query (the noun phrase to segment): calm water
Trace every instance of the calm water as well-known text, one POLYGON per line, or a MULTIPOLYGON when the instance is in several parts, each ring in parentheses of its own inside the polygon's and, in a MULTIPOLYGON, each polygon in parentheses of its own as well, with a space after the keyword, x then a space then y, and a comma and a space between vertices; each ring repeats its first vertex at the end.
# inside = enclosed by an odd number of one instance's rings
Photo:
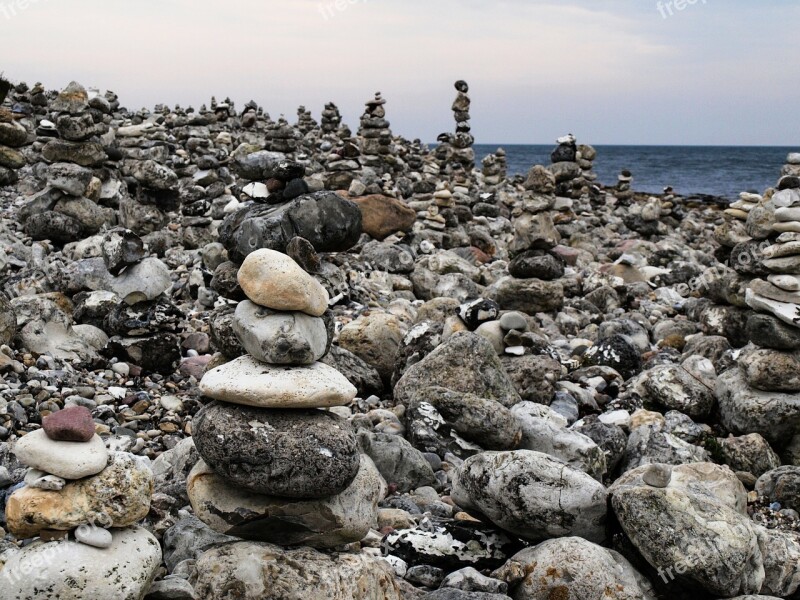
MULTIPOLYGON (((637 191, 660 193, 665 186, 672 186, 681 195, 708 194, 734 199, 743 191, 763 192, 765 188, 775 185, 788 153, 800 148, 771 147, 627 146, 595 146, 598 153, 594 166, 601 184, 614 185, 621 170, 628 169, 634 174, 633 188, 637 191)), ((500 145, 506 150, 509 167, 509 175, 526 173, 534 164, 550 165, 550 154, 555 147, 554 145, 500 145)), ((477 161, 497 149, 498 145, 475 145, 477 161)))

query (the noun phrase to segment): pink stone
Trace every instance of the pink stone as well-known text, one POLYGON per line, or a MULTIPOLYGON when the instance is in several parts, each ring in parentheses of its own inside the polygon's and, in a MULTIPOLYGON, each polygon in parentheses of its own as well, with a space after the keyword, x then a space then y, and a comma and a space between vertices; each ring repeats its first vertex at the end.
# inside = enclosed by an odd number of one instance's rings
POLYGON ((82 406, 70 406, 45 417, 42 422, 43 429, 49 438, 56 441, 89 442, 95 434, 95 424, 89 410, 82 406))

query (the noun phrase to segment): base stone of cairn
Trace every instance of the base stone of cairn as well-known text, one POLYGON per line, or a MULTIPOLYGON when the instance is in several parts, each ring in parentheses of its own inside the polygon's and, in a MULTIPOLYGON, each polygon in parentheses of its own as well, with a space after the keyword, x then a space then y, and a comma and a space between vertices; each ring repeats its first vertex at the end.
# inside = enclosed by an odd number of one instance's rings
POLYGON ((149 588, 161 563, 161 548, 155 537, 146 530, 135 525, 149 513, 154 481, 149 459, 122 452, 109 452, 100 437, 95 434, 91 413, 85 407, 73 406, 45 417, 42 428, 22 437, 12 448, 19 462, 30 468, 21 487, 12 493, 6 504, 6 525, 10 533, 19 539, 40 538, 21 550, 6 553, 0 598, 40 598, 45 588, 48 597, 67 599, 92 598, 101 600, 121 598, 141 598, 149 588))
POLYGON ((234 330, 244 347, 254 352, 209 371, 200 382, 201 393, 213 400, 197 414, 193 423, 193 436, 201 460, 187 477, 188 495, 197 517, 218 532, 260 542, 328 548, 359 541, 376 522, 377 506, 387 487, 370 458, 360 454, 354 433, 348 421, 323 408, 347 405, 356 397, 356 388, 336 370, 316 361, 326 352, 328 331, 322 319, 328 304, 328 294, 324 287, 289 257, 277 251, 262 249, 249 254, 238 271, 238 281, 246 297, 234 314, 234 330))

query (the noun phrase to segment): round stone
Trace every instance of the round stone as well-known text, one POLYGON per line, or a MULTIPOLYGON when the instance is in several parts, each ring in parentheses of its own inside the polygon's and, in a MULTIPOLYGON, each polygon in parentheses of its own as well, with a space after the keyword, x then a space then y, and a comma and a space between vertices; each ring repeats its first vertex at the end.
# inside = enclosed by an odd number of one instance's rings
POLYGON ((95 434, 95 425, 91 413, 85 406, 70 406, 43 418, 42 426, 48 437, 52 440, 74 442, 89 442, 95 434))
POLYGON ((324 356, 327 346, 327 331, 324 319, 317 317, 313 317, 301 312, 277 312, 246 300, 238 304, 234 317, 233 326, 235 334, 247 352, 258 360, 273 364, 307 365, 313 363, 324 356))
POLYGON ((77 528, 75 532, 75 539, 79 542, 97 548, 110 548, 113 542, 112 534, 106 529, 92 525, 86 524, 77 528))
POLYGON ((672 473, 672 469, 670 465, 662 464, 650 464, 642 476, 643 482, 652 487, 659 488, 665 488, 670 484, 672 473))
POLYGON ((238 486, 257 493, 282 497, 306 499, 327 497, 343 491, 355 477, 359 468, 359 453, 356 438, 348 422, 330 412, 317 410, 276 410, 238 407, 233 405, 214 402, 204 407, 195 417, 193 424, 193 436, 198 452, 215 472, 238 486))

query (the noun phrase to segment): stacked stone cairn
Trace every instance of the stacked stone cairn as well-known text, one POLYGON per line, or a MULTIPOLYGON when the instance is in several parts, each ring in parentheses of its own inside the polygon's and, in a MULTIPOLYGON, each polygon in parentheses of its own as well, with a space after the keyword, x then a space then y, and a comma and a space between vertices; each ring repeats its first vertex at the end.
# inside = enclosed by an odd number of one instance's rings
POLYGON ((507 166, 506 153, 504 149, 500 148, 493 154, 487 155, 482 161, 482 172, 484 185, 489 186, 498 186, 507 178, 507 166))
POLYGON ((569 134, 557 140, 558 145, 552 153, 551 158, 552 163, 549 169, 555 175, 557 187, 556 191, 558 196, 576 199, 581 197, 595 181, 597 177, 593 170, 593 162, 596 157, 596 150, 590 145, 578 145, 574 134, 569 134))
POLYGON ((149 459, 124 452, 109 452, 104 442, 95 432, 95 424, 88 408, 72 405, 43 418, 42 427, 23 436, 12 448, 17 460, 28 469, 23 485, 11 494, 5 509, 8 530, 19 539, 40 538, 15 554, 5 563, 2 597, 36 597, 46 588, 49 597, 74 597, 74 589, 80 589, 84 597, 141 597, 149 588, 161 563, 161 548, 155 537, 145 529, 136 526, 149 512, 154 480, 149 459))
POLYGON ((350 404, 357 391, 341 373, 318 361, 327 353, 332 333, 323 318, 329 299, 325 288, 290 257, 274 250, 260 249, 247 256, 238 273, 238 281, 247 298, 236 309, 232 328, 248 354, 207 372, 199 385, 204 395, 213 400, 198 413, 193 422, 193 437, 201 459, 187 479, 188 494, 197 517, 216 531, 254 541, 328 548, 361 540, 376 520, 377 501, 384 496, 385 484, 370 459, 360 455, 356 438, 348 422, 328 408, 350 404))
POLYGON ((4 102, 11 89, 11 84, 0 78, 0 187, 15 183, 18 179, 16 171, 24 166, 27 161, 20 149, 28 144, 28 131, 19 121, 25 117, 24 113, 14 109, 10 101, 4 106, 4 102))
POLYGON ((386 118, 385 106, 386 100, 382 97, 380 92, 376 92, 375 97, 365 103, 366 109, 361 118, 359 133, 361 154, 361 166, 370 167, 381 173, 386 172, 390 163, 388 159, 394 152, 393 143, 393 138, 389 122, 386 118))
POLYGON ((705 310, 702 321, 708 333, 726 336, 738 351, 734 356, 739 368, 728 370, 720 376, 717 391, 722 425, 737 435, 759 434, 776 448, 785 450, 792 458, 800 449, 800 439, 793 435, 800 418, 800 361, 797 354, 800 349, 800 180, 796 180, 785 171, 777 189, 771 188, 762 195, 744 194, 725 211, 727 220, 715 233, 715 238, 727 248, 720 253, 727 256, 727 268, 713 270, 704 274, 709 294, 719 305, 705 310), (767 418, 749 418, 753 406, 766 404, 772 407, 767 418))
POLYGON ((617 200, 619 205, 624 206, 630 206, 634 198, 634 194, 632 187, 633 176, 631 172, 627 170, 624 170, 619 174, 617 183, 614 189, 613 194, 617 200))

